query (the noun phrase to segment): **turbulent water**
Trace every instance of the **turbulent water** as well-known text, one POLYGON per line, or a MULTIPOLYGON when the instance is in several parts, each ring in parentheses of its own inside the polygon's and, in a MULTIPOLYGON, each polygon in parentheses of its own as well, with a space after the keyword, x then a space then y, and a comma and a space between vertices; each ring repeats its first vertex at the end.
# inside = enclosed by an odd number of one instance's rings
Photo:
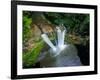
POLYGON ((40 58, 42 59, 39 59, 40 63, 40 66, 43 67, 59 67, 72 66, 81 66, 82 65, 80 61, 80 59, 77 55, 77 48, 76 50, 75 46, 71 45, 69 45, 65 47, 64 50, 61 51, 59 55, 55 56, 50 55, 52 54, 50 50, 43 53, 42 54, 41 56, 40 54, 40 58))
POLYGON ((64 44, 65 32, 67 31, 65 29, 61 30, 63 29, 60 29, 60 27, 56 27, 57 31, 56 29, 57 33, 57 37, 58 37, 56 41, 58 41, 57 44, 58 45, 54 45, 50 40, 46 34, 42 34, 41 36, 46 43, 47 43, 50 48, 50 50, 49 51, 45 51, 43 54, 42 52, 38 60, 40 62, 40 66, 43 67, 57 67, 72 66, 80 66, 81 64, 80 59, 77 55, 77 48, 76 50, 75 46, 69 44, 68 46, 68 44, 64 44))

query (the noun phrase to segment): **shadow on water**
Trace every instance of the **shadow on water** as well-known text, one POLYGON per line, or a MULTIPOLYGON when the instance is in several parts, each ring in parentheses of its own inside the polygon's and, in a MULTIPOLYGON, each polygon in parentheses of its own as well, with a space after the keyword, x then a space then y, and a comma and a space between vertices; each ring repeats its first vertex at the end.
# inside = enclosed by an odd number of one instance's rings
POLYGON ((78 51, 78 56, 79 56, 81 61, 84 66, 86 65, 86 66, 90 64, 89 61, 90 63, 89 58, 90 58, 89 55, 90 57, 89 50, 89 45, 85 46, 81 45, 74 45, 77 47, 78 51))

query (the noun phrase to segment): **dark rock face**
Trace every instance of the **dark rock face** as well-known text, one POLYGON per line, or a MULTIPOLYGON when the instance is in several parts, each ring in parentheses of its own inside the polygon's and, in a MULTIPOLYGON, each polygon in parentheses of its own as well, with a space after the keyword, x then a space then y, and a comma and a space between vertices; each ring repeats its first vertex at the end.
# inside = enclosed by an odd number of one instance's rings
POLYGON ((45 52, 41 55, 39 59, 40 65, 40 67, 59 67, 72 66, 81 66, 82 64, 79 57, 78 58, 77 52, 77 48, 76 50, 75 46, 71 45, 67 45, 64 49, 65 50, 62 50, 60 54, 56 56, 52 56, 50 52, 50 50, 46 52, 45 52))

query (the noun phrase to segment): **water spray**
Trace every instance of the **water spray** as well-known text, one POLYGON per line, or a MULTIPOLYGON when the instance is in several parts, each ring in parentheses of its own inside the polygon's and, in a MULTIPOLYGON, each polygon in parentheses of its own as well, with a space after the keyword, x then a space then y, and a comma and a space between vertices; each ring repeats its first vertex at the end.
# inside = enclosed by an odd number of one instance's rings
MULTIPOLYGON (((66 33, 66 29, 64 27, 64 31, 63 29, 62 31, 60 27, 56 27, 57 38, 56 42, 57 40, 57 44, 55 45, 53 44, 45 33, 44 32, 41 36, 45 42, 49 45, 51 49, 51 53, 55 56, 59 55, 60 53, 66 46, 64 43, 65 33, 66 33)), ((63 27, 62 25, 61 27, 63 27)))

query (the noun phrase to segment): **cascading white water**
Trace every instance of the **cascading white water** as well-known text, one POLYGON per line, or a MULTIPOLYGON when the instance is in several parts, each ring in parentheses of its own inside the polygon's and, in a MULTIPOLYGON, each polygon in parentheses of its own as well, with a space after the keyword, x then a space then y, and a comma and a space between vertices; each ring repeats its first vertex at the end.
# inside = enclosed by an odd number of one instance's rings
POLYGON ((70 44, 65 44, 64 41, 65 37, 66 29, 63 29, 63 31, 60 27, 56 27, 57 37, 57 41, 56 39, 57 43, 55 46, 53 43, 52 43, 46 34, 42 34, 41 36, 46 43, 50 46, 50 49, 47 51, 46 51, 40 55, 39 59, 38 59, 40 62, 40 66, 43 67, 55 67, 70 66, 77 66, 82 65, 78 56, 77 55, 77 51, 76 47, 70 44))
POLYGON ((62 33, 62 35, 61 46, 65 46, 64 45, 65 33, 66 32, 65 29, 62 33))
POLYGON ((61 50, 65 47, 64 40, 65 38, 65 34, 66 30, 60 31, 62 30, 58 27, 57 26, 57 31, 58 41, 58 45, 57 45, 60 49, 61 50))
POLYGON ((62 30, 58 27, 56 27, 57 31, 57 35, 58 39, 57 37, 58 41, 56 46, 54 45, 53 44, 50 40, 46 34, 42 34, 41 36, 45 42, 49 45, 54 56, 58 55, 65 47, 66 45, 64 43, 65 34, 66 30, 60 31, 62 30))
POLYGON ((43 39, 52 49, 53 50, 54 50, 55 52, 56 48, 50 40, 46 34, 42 34, 41 36, 43 39))
POLYGON ((57 27, 57 30, 58 42, 57 46, 60 47, 61 45, 62 37, 62 33, 59 27, 57 27))

